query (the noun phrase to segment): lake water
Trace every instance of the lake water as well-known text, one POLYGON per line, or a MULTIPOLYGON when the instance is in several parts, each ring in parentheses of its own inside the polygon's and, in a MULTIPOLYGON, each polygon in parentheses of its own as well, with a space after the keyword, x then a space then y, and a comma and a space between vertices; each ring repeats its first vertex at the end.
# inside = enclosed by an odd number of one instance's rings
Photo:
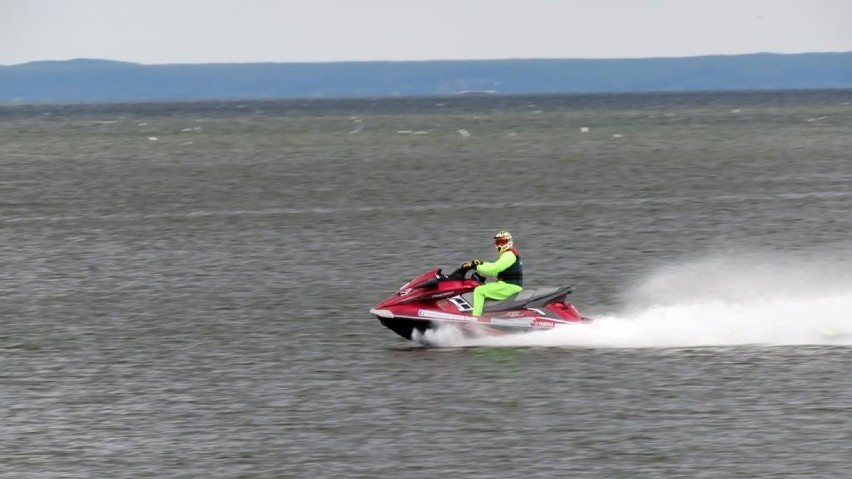
POLYGON ((292 101, 228 103, 0 106, 0 325, 0 478, 231 478, 268 477, 425 478, 615 478, 846 477, 852 458, 852 91, 825 91, 292 101), (434 267, 451 268, 472 257, 493 258, 492 235, 501 228, 511 231, 524 258, 527 286, 573 284, 572 302, 594 323, 522 336, 469 340, 444 332, 430 349, 404 340, 381 326, 368 309, 412 277, 434 267))

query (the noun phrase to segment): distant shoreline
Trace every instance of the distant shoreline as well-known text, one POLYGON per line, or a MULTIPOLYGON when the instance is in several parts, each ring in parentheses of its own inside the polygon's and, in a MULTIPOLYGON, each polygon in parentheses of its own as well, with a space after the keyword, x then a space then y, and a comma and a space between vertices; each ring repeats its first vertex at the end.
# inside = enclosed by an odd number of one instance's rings
POLYGON ((765 54, 633 59, 472 60, 389 62, 200 64, 149 65, 90 59, 33 62, 11 66, 0 66, 0 104, 89 103, 195 101, 242 101, 288 99, 400 98, 419 97, 469 97, 503 95, 535 95, 732 91, 834 90, 852 89, 852 52, 840 53, 765 54))

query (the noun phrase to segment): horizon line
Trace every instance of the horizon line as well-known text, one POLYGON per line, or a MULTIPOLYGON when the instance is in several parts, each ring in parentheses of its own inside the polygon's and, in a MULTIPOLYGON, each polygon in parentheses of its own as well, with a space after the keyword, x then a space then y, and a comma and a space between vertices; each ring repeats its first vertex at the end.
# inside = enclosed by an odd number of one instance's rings
POLYGON ((791 56, 821 54, 852 54, 851 50, 844 51, 773 52, 767 51, 744 53, 705 54, 681 56, 653 56, 631 57, 505 57, 458 59, 439 59, 387 60, 329 60, 307 61, 235 61, 213 62, 180 62, 146 63, 105 58, 81 57, 62 59, 46 59, 10 64, 0 64, 0 67, 13 67, 37 64, 80 62, 88 61, 92 62, 115 63, 143 66, 162 66, 179 65, 183 66, 202 65, 309 65, 342 64, 387 63, 446 63, 479 62, 524 61, 613 61, 670 60, 697 58, 755 56, 791 56))

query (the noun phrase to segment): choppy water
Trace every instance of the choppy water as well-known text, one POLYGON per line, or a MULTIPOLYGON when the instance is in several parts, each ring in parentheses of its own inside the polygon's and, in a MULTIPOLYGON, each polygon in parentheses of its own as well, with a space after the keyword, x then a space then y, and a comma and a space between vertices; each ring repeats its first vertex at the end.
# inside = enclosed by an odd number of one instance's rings
POLYGON ((0 325, 0 478, 82 477, 403 477, 626 477, 846 477, 852 454, 852 239, 852 91, 829 92, 439 98, 425 99, 0 107, 0 325), (368 315, 369 307, 420 271, 490 254, 490 236, 501 228, 514 232, 531 285, 574 284, 573 302, 596 323, 512 338, 465 341, 447 332, 437 339, 445 348, 423 348, 397 337, 368 315))

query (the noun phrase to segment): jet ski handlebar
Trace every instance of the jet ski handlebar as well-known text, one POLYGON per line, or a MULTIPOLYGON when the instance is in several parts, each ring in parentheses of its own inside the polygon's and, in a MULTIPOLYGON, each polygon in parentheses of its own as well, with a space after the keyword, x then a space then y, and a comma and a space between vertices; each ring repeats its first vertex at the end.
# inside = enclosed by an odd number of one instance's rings
POLYGON ((486 279, 485 277, 477 273, 474 268, 462 265, 449 274, 443 275, 445 278, 453 280, 462 280, 466 279, 468 271, 473 271, 473 273, 469 278, 474 279, 481 283, 484 283, 486 279))

